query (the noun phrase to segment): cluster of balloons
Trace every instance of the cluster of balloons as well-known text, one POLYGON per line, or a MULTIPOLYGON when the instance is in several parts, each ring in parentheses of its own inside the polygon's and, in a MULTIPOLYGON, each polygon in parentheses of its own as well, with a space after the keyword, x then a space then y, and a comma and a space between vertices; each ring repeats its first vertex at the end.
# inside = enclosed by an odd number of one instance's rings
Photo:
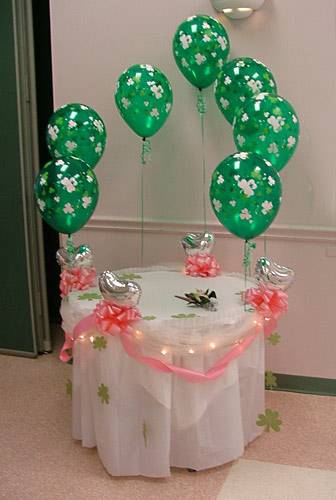
POLYGON ((104 122, 95 110, 83 104, 77 103, 71 103, 58 108, 51 117, 47 126, 46 140, 48 148, 52 158, 40 171, 35 180, 35 196, 38 208, 43 219, 53 228, 60 233, 71 234, 77 231, 87 223, 97 205, 99 192, 97 179, 93 171, 94 168, 102 156, 106 145, 106 132, 104 122))
POLYGON ((261 62, 251 58, 241 57, 230 61, 224 65, 215 85, 215 97, 217 105, 224 116, 233 127, 233 135, 238 152, 225 159, 213 172, 210 188, 210 198, 214 212, 221 223, 234 234, 246 240, 253 238, 261 234, 272 222, 276 216, 281 202, 281 180, 278 173, 286 165, 296 149, 299 137, 299 123, 298 118, 291 104, 277 94, 277 86, 271 71, 261 62))
MULTIPOLYGON (((177 66, 188 81, 201 91, 215 82, 215 98, 220 111, 233 127, 233 135, 238 151, 221 162, 213 173, 210 188, 210 199, 217 218, 231 232, 244 239, 250 239, 262 233, 275 218, 281 202, 281 181, 278 173, 287 163, 296 149, 299 137, 299 122, 293 106, 277 94, 277 86, 271 71, 261 62, 246 56, 228 61, 230 42, 224 26, 215 19, 206 15, 190 16, 178 26, 173 41, 173 53, 177 66)), ((106 142, 106 133, 103 121, 94 110, 83 104, 65 104, 52 115, 47 128, 47 143, 52 159, 45 165, 36 178, 35 187, 36 200, 43 219, 59 232, 70 234, 80 229, 92 215, 98 200, 98 184, 93 169, 103 154, 106 142)), ((124 71, 118 79, 115 95, 115 103, 123 119, 137 135, 146 140, 155 134, 163 125, 171 112, 173 101, 172 89, 168 79, 159 69, 149 64, 136 64, 124 71)))
POLYGON ((230 48, 230 42, 224 27, 214 18, 204 15, 196 15, 188 18, 178 26, 173 42, 173 54, 178 67, 187 80, 201 91, 215 82, 214 94, 217 105, 224 116, 233 127, 233 135, 238 152, 224 159, 215 170, 212 176, 210 191, 210 198, 214 212, 221 223, 234 234, 246 240, 256 237, 264 231, 275 218, 281 203, 281 180, 278 173, 287 163, 295 151, 299 136, 299 124, 297 116, 291 104, 277 94, 277 86, 271 71, 261 62, 248 57, 242 57, 227 61, 230 48))

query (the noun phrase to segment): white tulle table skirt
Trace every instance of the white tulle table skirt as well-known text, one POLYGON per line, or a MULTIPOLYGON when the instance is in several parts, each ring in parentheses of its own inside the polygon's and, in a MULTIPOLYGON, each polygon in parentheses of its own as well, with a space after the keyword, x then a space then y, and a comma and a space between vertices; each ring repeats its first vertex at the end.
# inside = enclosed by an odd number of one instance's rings
MULTIPOLYGON (((102 463, 111 475, 141 475, 153 477, 169 477, 171 466, 201 470, 229 462, 241 456, 246 445, 260 434, 261 430, 255 425, 258 414, 264 412, 264 335, 259 335, 244 353, 230 364, 219 378, 201 383, 191 383, 175 375, 159 372, 130 358, 118 338, 107 336, 105 349, 93 348, 92 338, 100 333, 91 331, 89 335, 74 343, 73 356, 73 438, 81 440, 84 447, 97 447, 102 463), (100 397, 97 390, 104 385, 108 397, 100 397)), ((219 348, 192 354, 171 352, 169 361, 189 369, 204 372, 229 348, 224 343, 219 348)), ((63 323, 68 331, 95 303, 85 304, 85 300, 73 300, 62 304, 63 323)), ((234 281, 236 290, 241 289, 242 282, 240 277, 224 277, 232 288, 234 281)), ((215 285, 213 279, 202 279, 203 288, 210 286, 217 291, 219 282, 215 285)), ((186 278, 186 292, 194 288, 190 283, 193 278, 186 278)), ((143 273, 141 283, 144 288, 146 274, 143 273)), ((237 298, 232 291, 232 301, 236 302, 237 298)), ((156 313, 151 306, 151 315, 156 313)))

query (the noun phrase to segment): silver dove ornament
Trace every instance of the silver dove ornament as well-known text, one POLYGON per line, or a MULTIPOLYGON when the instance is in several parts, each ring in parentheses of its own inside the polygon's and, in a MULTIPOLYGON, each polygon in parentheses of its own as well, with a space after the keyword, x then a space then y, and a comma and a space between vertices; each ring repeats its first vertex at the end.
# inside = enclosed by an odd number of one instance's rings
POLYGON ((93 255, 92 250, 85 244, 75 247, 73 253, 68 252, 66 248, 62 247, 56 252, 56 259, 59 265, 62 269, 67 268, 92 267, 93 263, 93 255))
POLYGON ((181 241, 182 246, 187 256, 192 256, 196 254, 206 255, 211 254, 215 241, 214 234, 207 232, 201 233, 188 233, 181 241))
POLYGON ((262 257, 257 260, 255 271, 255 277, 258 283, 264 284, 266 286, 270 288, 276 288, 281 289, 284 291, 288 289, 293 282, 295 277, 295 273, 292 269, 278 264, 271 259, 266 257, 262 257))
POLYGON ((128 306, 135 307, 139 303, 142 291, 140 285, 133 281, 121 280, 114 272, 107 270, 99 275, 98 280, 99 289, 104 299, 112 301, 121 306, 128 306))

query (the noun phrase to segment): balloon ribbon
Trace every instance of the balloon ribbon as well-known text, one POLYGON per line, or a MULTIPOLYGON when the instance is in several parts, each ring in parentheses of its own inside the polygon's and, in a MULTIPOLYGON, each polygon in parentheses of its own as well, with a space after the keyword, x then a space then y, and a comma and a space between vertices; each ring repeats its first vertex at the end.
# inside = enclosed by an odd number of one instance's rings
POLYGON ((68 234, 67 240, 66 244, 67 252, 69 255, 73 255, 75 250, 75 249, 73 241, 72 234, 68 234))
POLYGON ((201 128, 201 134, 202 156, 202 174, 203 182, 202 180, 203 186, 203 211, 204 231, 206 231, 207 227, 206 204, 206 171, 205 148, 205 139, 204 120, 204 116, 206 112, 206 103, 201 89, 199 89, 197 104, 197 109, 200 116, 201 128))
MULTIPOLYGON (((253 242, 248 241, 250 240, 245 240, 244 247, 243 268, 244 266, 244 280, 245 290, 246 292, 247 282, 247 275, 251 276, 251 271, 252 251, 256 248, 256 244, 253 242)), ((244 298, 244 308, 246 311, 246 302, 244 298)))
POLYGON ((264 256, 267 257, 267 238, 265 234, 264 237, 264 256))
POLYGON ((151 161, 151 144, 149 139, 146 139, 144 136, 142 144, 141 159, 141 166, 144 166, 151 161))
POLYGON ((149 163, 151 159, 151 146, 150 139, 143 138, 142 146, 140 162, 141 166, 141 193, 140 195, 141 199, 140 203, 141 205, 140 209, 141 227, 141 240, 140 247, 141 245, 140 254, 140 263, 141 267, 143 266, 144 252, 144 176, 143 167, 149 163))

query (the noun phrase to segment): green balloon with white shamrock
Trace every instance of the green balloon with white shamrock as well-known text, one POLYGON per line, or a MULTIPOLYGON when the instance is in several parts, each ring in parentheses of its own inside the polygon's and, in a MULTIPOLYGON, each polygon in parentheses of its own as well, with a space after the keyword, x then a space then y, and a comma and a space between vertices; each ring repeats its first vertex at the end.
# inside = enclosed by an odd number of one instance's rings
POLYGON ((106 132, 104 122, 95 110, 83 104, 77 103, 70 103, 62 106, 55 111, 48 122, 46 136, 48 148, 52 157, 56 159, 65 156, 73 156, 82 160, 92 168, 94 168, 102 156, 106 145, 106 132))
POLYGON ((279 171, 286 165, 294 153, 298 144, 300 129, 298 118, 295 111, 289 102, 279 96, 261 93, 256 97, 249 100, 245 104, 240 110, 234 122, 233 132, 234 136, 234 140, 239 151, 252 151, 260 155, 271 162, 274 167, 279 171))
POLYGON ((245 240, 249 240, 263 233, 273 221, 277 214, 281 203, 282 186, 280 176, 270 163, 255 153, 245 152, 239 152, 229 156, 221 162, 213 172, 210 187, 210 198, 214 213, 223 226, 235 235, 245 240))
POLYGON ((215 80, 219 74, 229 54, 230 46, 229 38, 223 25, 214 18, 206 15, 195 15, 186 19, 178 26, 173 41, 173 54, 177 65, 181 72, 191 84, 200 89, 210 86, 215 80))
POLYGON ((36 201, 41 215, 45 222, 57 231, 66 234, 71 234, 82 228, 90 218, 94 211, 98 200, 98 183, 95 175, 88 165, 81 160, 73 157, 64 157, 62 158, 48 162, 41 170, 36 178, 34 188, 36 201))
POLYGON ((172 89, 169 81, 165 75, 158 69, 148 64, 138 64, 129 68, 121 74, 118 80, 115 95, 115 99, 116 105, 122 117, 132 130, 138 135, 143 138, 148 138, 154 135, 163 126, 169 115, 172 107, 173 99, 172 89))
POLYGON ((240 109, 248 99, 255 97, 261 93, 270 93, 277 94, 277 88, 275 80, 270 70, 261 62, 249 57, 241 57, 225 63, 215 83, 215 90, 214 90, 216 102, 220 110, 229 123, 232 124, 236 115, 240 109))

